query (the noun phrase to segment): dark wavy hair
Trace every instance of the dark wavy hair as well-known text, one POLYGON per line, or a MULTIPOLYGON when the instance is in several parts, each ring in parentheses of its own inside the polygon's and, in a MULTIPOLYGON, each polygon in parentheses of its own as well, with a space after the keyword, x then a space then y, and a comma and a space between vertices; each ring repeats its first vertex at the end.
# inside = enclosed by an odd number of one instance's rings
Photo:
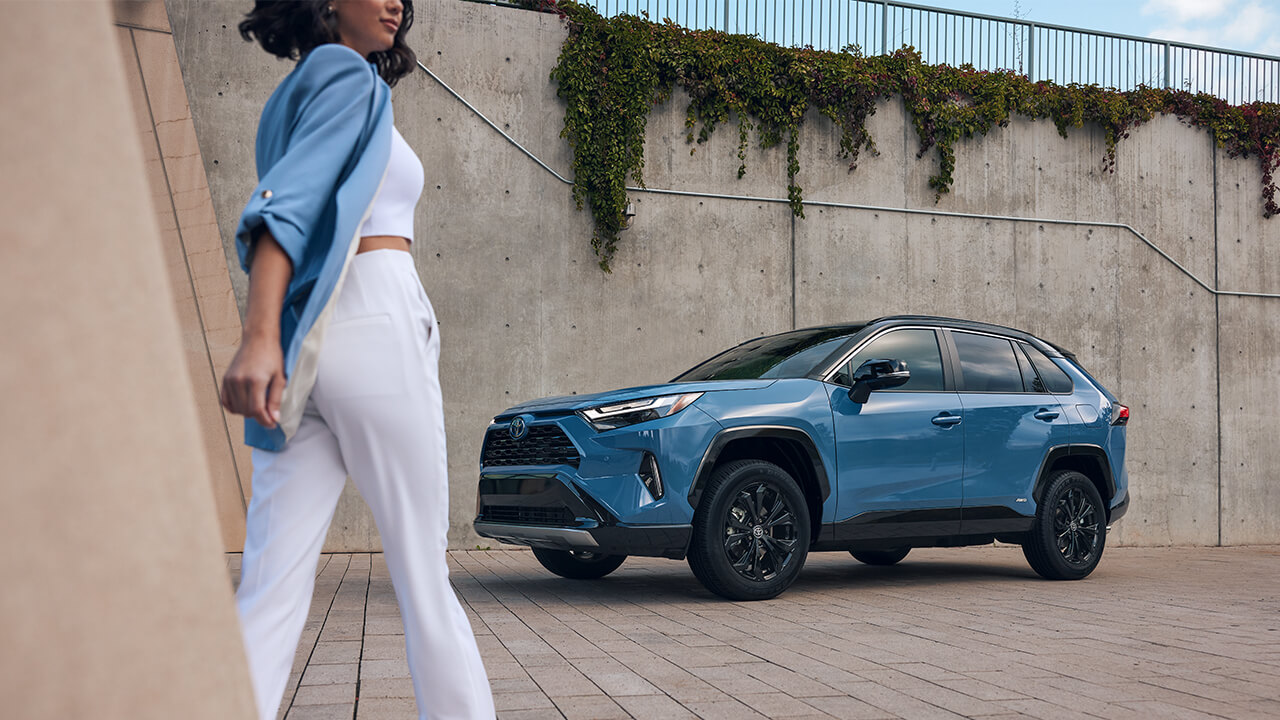
MULTIPOLYGON (((254 7, 237 26, 242 37, 246 41, 256 40, 268 52, 281 58, 298 59, 320 45, 340 41, 335 14, 328 9, 333 0, 255 0, 254 7)), ((388 50, 371 54, 368 59, 375 64, 381 77, 391 86, 414 69, 417 61, 416 54, 406 44, 404 38, 414 19, 413 0, 401 0, 403 7, 401 23, 395 35, 393 47, 388 50)))

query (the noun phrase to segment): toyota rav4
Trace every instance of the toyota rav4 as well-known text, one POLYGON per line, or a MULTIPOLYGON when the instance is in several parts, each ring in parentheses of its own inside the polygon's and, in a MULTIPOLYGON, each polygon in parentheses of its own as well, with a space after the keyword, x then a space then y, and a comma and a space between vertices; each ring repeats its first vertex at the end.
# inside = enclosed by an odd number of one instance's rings
POLYGON ((1090 574, 1102 556, 1108 527, 1128 509, 1124 435, 1130 411, 1088 374, 1069 351, 1024 332, 984 323, 925 316, 895 316, 862 323, 802 329, 750 340, 705 361, 666 384, 532 401, 504 410, 489 426, 482 449, 476 532, 505 543, 531 546, 538 560, 552 573, 571 578, 600 578, 617 568, 628 555, 687 558, 695 575, 710 591, 732 600, 773 598, 794 582, 810 551, 848 551, 864 564, 893 565, 913 548, 1018 543, 1034 571, 1048 579, 1080 579, 1090 574))

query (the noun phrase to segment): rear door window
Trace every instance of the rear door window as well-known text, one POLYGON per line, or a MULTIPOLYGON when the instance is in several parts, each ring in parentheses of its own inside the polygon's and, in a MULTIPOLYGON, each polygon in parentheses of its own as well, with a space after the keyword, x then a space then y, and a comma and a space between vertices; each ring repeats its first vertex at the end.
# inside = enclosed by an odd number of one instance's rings
POLYGON ((959 356, 960 366, 960 391, 965 392, 1016 393, 1024 392, 1023 375, 1010 340, 1000 337, 953 331, 952 336, 959 356))

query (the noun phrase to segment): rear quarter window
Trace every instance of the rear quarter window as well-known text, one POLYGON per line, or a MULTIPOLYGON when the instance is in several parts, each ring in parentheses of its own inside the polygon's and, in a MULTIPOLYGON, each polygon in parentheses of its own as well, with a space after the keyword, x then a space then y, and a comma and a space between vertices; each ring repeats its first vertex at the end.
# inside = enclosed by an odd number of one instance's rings
POLYGON ((1056 363, 1043 353, 1034 347, 1024 343, 1020 343, 1022 349, 1026 352, 1037 372, 1041 381, 1048 392, 1059 394, 1070 394, 1074 390, 1072 380, 1056 363))

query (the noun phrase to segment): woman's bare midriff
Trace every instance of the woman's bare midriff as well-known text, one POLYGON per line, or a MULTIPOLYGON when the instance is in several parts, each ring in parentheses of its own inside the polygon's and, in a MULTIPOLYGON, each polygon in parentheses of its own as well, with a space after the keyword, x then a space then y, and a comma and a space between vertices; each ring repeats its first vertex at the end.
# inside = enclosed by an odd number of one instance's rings
POLYGON ((397 236, 366 236, 361 238, 358 246, 357 253, 362 253, 374 250, 387 249, 401 250, 406 252, 410 252, 410 240, 406 238, 397 236))

